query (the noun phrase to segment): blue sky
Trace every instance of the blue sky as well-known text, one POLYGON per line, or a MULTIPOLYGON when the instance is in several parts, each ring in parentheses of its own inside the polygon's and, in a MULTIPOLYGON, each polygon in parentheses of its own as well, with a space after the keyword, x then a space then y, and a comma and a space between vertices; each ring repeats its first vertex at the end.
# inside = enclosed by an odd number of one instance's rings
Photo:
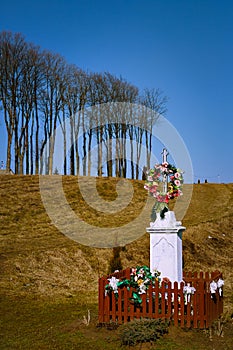
MULTIPOLYGON (((10 0, 1 4, 0 19, 0 31, 5 30, 23 33, 25 39, 53 52, 61 54, 69 63, 73 63, 85 70, 100 72, 108 71, 113 74, 120 75, 140 88, 160 88, 169 97, 167 118, 181 135, 189 151, 193 164, 195 181, 207 179, 211 182, 233 182, 233 164, 232 159, 233 139, 233 3, 229 0, 135 0, 76 0, 44 1, 10 0)), ((4 124, 0 128, 1 135, 0 146, 1 159, 5 160, 5 152, 3 132, 4 124)))

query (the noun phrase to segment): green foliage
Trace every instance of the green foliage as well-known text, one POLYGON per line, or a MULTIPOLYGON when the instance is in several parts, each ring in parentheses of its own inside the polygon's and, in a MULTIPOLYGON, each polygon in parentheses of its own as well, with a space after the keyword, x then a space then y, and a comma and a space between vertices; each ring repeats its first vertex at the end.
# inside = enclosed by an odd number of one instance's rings
POLYGON ((113 250, 113 255, 110 261, 109 265, 109 269, 108 273, 113 273, 117 270, 122 270, 123 268, 120 255, 121 249, 121 247, 114 247, 113 250))
POLYGON ((127 323, 126 323, 119 327, 119 335, 122 345, 135 345, 138 343, 150 342, 154 342, 168 332, 168 323, 159 319, 137 319, 127 323))
POLYGON ((157 216, 156 212, 157 213, 160 212, 160 217, 163 219, 165 216, 165 214, 168 210, 168 206, 167 204, 162 202, 158 202, 156 201, 153 206, 152 208, 151 217, 151 221, 154 222, 156 220, 157 216))

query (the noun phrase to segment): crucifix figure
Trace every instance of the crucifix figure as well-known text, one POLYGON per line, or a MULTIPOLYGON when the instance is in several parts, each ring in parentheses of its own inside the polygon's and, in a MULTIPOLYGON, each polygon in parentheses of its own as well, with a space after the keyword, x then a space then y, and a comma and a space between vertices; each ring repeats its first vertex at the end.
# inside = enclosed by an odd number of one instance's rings
POLYGON ((161 154, 162 154, 162 163, 166 163, 167 161, 167 155, 169 155, 169 154, 166 148, 163 148, 163 150, 161 154))
MULTIPOLYGON (((163 148, 163 150, 161 154, 162 154, 162 163, 167 163, 167 155, 169 154, 166 148, 163 148)), ((166 193, 167 193, 167 174, 164 173, 163 178, 163 192, 166 193)))

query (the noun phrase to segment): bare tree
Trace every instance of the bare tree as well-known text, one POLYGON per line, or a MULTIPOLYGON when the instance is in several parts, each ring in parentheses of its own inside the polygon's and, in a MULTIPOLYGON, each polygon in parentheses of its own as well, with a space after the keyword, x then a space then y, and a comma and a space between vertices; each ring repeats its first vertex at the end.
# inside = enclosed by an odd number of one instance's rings
MULTIPOLYGON (((80 174, 80 162, 81 154, 79 138, 81 127, 84 133, 85 127, 85 116, 84 112, 85 106, 87 102, 88 78, 85 72, 74 65, 69 65, 68 70, 67 91, 66 102, 68 110, 68 115, 70 123, 70 171, 71 175, 80 174)), ((83 148, 84 154, 86 149, 86 137, 82 133, 83 139, 83 148)))
MULTIPOLYGON (((25 132, 26 134, 29 119, 25 121, 25 103, 26 99, 23 95, 22 86, 23 75, 26 70, 28 46, 21 34, 13 34, 10 32, 2 32, 0 35, 0 83, 0 97, 4 110, 4 118, 7 131, 8 140, 7 151, 7 170, 9 170, 11 165, 11 153, 12 142, 14 139, 14 142, 15 174, 19 173, 19 160, 22 150, 22 143, 25 150, 26 139, 25 132)), ((21 167, 21 173, 22 171, 22 165, 21 167)))
POLYGON ((91 83, 92 85, 90 91, 92 104, 96 105, 116 102, 117 106, 113 105, 111 110, 108 108, 99 108, 99 113, 95 113, 96 122, 98 126, 95 131, 98 148, 98 176, 102 176, 103 170, 103 162, 105 162, 103 150, 103 144, 105 145, 106 153, 106 158, 107 176, 113 176, 113 165, 115 161, 115 175, 119 177, 126 177, 127 168, 126 143, 129 120, 128 108, 126 108, 126 103, 132 103, 136 101, 138 94, 138 89, 121 78, 116 77, 107 72, 103 74, 95 74, 91 76, 91 83), (113 153, 113 146, 114 144, 115 157, 113 153))
POLYGON ((54 151, 56 136, 56 129, 59 123, 63 134, 63 152, 64 160, 63 173, 66 174, 69 166, 71 174, 80 174, 81 168, 83 175, 91 175, 92 163, 91 149, 94 143, 97 147, 97 175, 102 176, 106 169, 107 176, 127 177, 131 171, 131 178, 139 178, 141 153, 143 142, 146 146, 147 152, 146 166, 150 167, 150 157, 152 149, 152 136, 158 115, 165 112, 167 99, 159 89, 145 89, 141 98, 137 87, 129 83, 121 77, 117 77, 108 72, 88 74, 74 65, 67 65, 66 61, 59 55, 46 51, 41 52, 40 48, 26 42, 21 34, 13 34, 9 32, 1 32, 0 37, 0 102, 2 109, 1 115, 5 122, 7 133, 7 170, 11 165, 11 159, 14 155, 15 173, 53 173, 54 151), (67 157, 67 148, 70 144, 70 158, 67 157), (66 133, 70 125, 70 136, 66 133), (129 139, 130 150, 126 147, 129 139), (86 107, 93 107, 88 110, 86 107))
POLYGON ((160 89, 156 89, 144 89, 143 95, 140 99, 140 102, 143 106, 148 107, 144 110, 145 116, 144 114, 145 130, 145 138, 147 154, 147 158, 146 167, 149 168, 150 166, 150 161, 152 149, 152 141, 153 129, 155 126, 157 121, 160 114, 164 116, 168 108, 166 107, 168 99, 160 89))
MULTIPOLYGON (((48 174, 52 176, 53 170, 53 160, 55 141, 58 116, 61 111, 62 107, 62 94, 64 82, 63 79, 64 59, 59 55, 44 51, 43 56, 43 72, 45 81, 43 87, 41 91, 40 101, 41 105, 40 107, 43 114, 44 132, 44 137, 41 148, 40 153, 42 163, 42 157, 44 152, 44 148, 47 147, 48 157, 46 160, 48 174)), ((41 174, 44 169, 41 168, 41 174)))
POLYGON ((39 84, 40 75, 39 72, 39 54, 38 49, 31 44, 29 44, 24 58, 23 67, 21 74, 19 108, 20 106, 21 118, 20 129, 19 133, 18 146, 18 152, 20 172, 22 175, 24 172, 24 162, 26 169, 26 174, 33 173, 33 147, 34 117, 36 113, 36 128, 38 128, 37 121, 38 116, 37 105, 37 100, 36 96, 39 84), (30 122, 31 124, 31 128, 29 133, 30 122), (30 139, 28 138, 30 133, 30 139))
POLYGON ((44 79, 42 72, 43 62, 43 58, 40 53, 39 48, 35 48, 31 53, 31 63, 33 67, 31 74, 32 84, 33 85, 32 94, 33 104, 32 119, 30 137, 30 173, 33 174, 35 170, 35 174, 39 174, 40 151, 39 136, 40 127, 39 104, 39 98, 43 83, 44 79), (35 155, 35 160, 33 159, 35 155), (35 148, 35 153, 34 151, 35 148))

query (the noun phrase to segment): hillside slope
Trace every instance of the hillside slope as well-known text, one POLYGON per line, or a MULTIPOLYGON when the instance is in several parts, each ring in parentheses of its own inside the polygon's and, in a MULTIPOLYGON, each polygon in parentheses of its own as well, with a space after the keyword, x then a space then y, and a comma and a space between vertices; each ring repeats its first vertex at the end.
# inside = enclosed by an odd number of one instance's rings
MULTIPOLYGON (((0 207, 1 283, 0 287, 3 295, 14 295, 63 296, 70 296, 86 290, 92 292, 93 300, 97 301, 98 277, 107 273, 110 259, 112 255, 112 249, 93 248, 79 244, 64 236, 52 223, 45 210, 41 200, 38 176, 19 176, 1 175, 0 180, 0 207)), ((198 271, 212 271, 217 269, 223 272, 225 283, 225 307, 228 312, 232 309, 233 299, 232 295, 233 259, 233 184, 194 184, 192 200, 182 223, 186 228, 183 239, 183 245, 185 270, 198 271)), ((143 181, 132 181, 134 194, 131 205, 117 217, 97 214, 94 209, 88 208, 79 191, 76 177, 63 177, 63 187, 68 201, 74 212, 82 210, 82 218, 92 224, 99 225, 104 222, 106 226, 117 225, 127 223, 142 210, 147 194, 143 187, 143 181)), ((121 256, 123 267, 134 266, 142 264, 149 265, 149 235, 142 231, 142 236, 122 249, 121 256)), ((117 179, 100 178, 97 182, 98 193, 106 200, 113 200, 117 197, 116 189, 117 179)), ((145 229, 149 223, 145 222, 145 229)))

